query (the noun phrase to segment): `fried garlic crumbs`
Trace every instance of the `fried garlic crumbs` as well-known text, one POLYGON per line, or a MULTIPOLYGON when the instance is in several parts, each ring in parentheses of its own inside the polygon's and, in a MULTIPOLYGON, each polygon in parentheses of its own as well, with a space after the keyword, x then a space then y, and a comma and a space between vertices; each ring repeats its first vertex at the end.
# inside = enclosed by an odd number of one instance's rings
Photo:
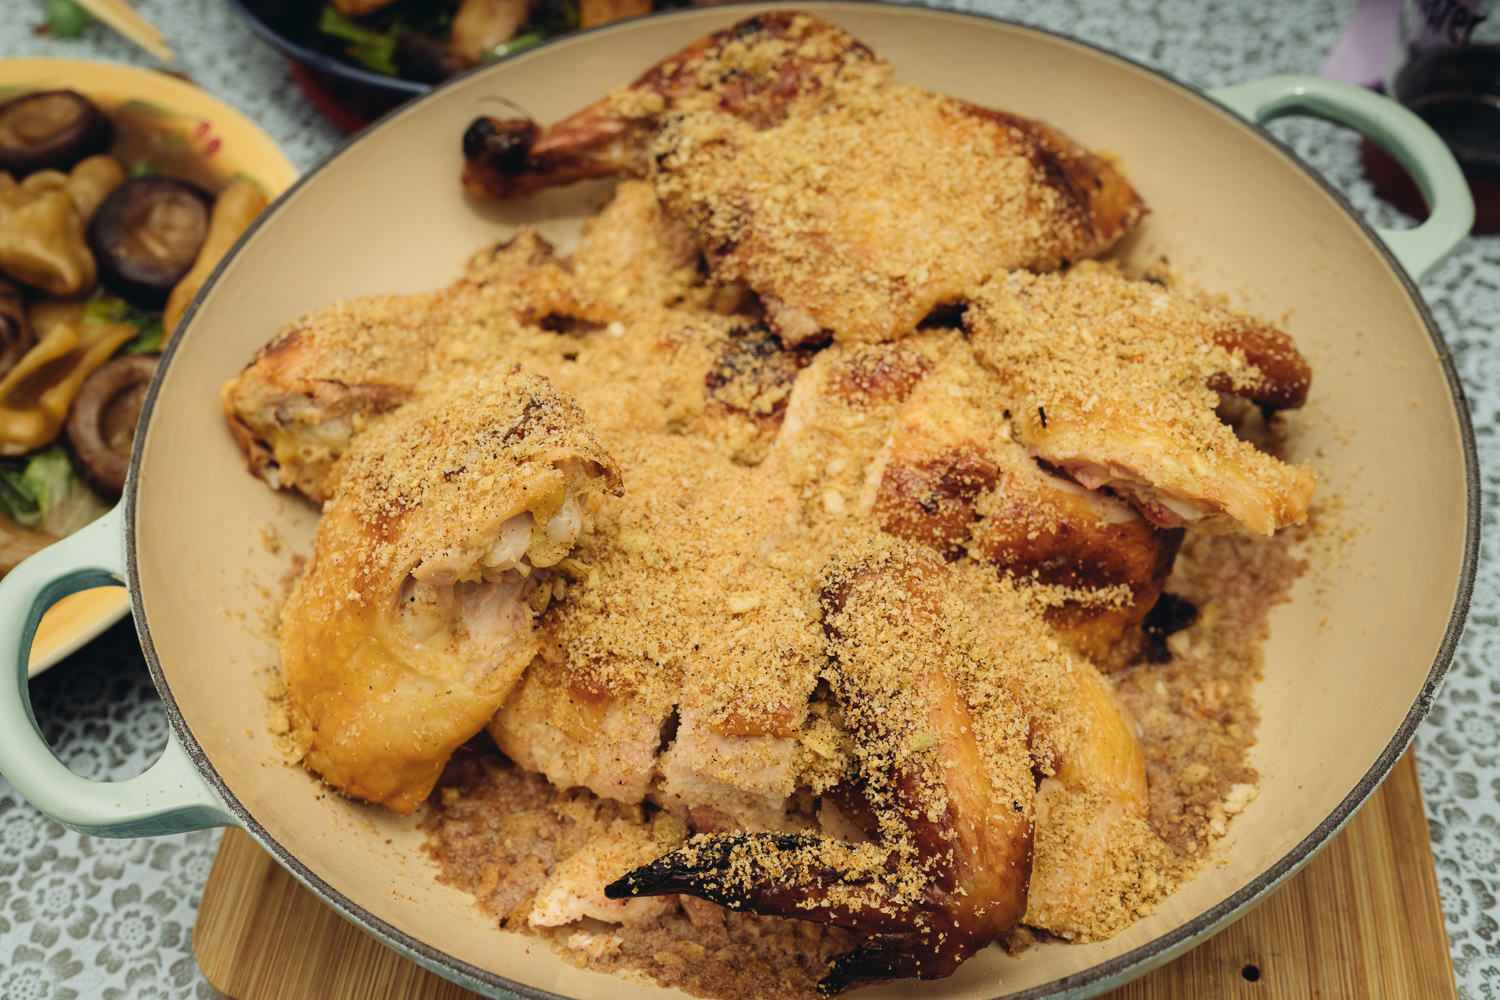
POLYGON ((742 280, 762 295, 773 327, 787 340, 811 340, 825 330, 841 340, 878 341, 898 338, 942 303, 955 301, 995 270, 1017 267, 1048 269, 1103 249, 1119 233, 1097 234, 1086 202, 1054 180, 1054 153, 1021 123, 915 86, 843 87, 829 108, 763 128, 721 111, 675 115, 653 139, 651 179, 670 213, 686 219, 700 235, 719 280, 742 280))
MULTIPOLYGON (((442 292, 334 304, 291 325, 225 393, 225 407, 254 469, 327 504, 328 535, 290 605, 294 646, 298 616, 390 610, 419 647, 485 652, 444 661, 422 681, 471 683, 496 699, 442 773, 421 821, 443 882, 471 893, 501 927, 546 936, 568 960, 712 997, 800 997, 876 977, 946 974, 980 948, 1108 937, 1154 909, 1201 865, 1253 793, 1254 690, 1268 613, 1300 571, 1291 531, 1266 539, 1181 532, 1272 531, 1306 519, 1313 473, 1274 457, 1275 425, 1253 446, 1226 423, 1231 396, 1274 407, 1301 403, 1307 368, 1283 333, 1187 295, 1076 260, 1108 248, 1144 211, 1115 168, 1044 125, 893 82, 889 65, 813 17, 774 16, 710 38, 607 97, 607 109, 634 131, 626 180, 566 258, 531 231, 475 256, 460 281, 442 292), (538 549, 484 568, 521 517, 538 549), (1162 594, 1196 612, 1167 627, 1147 616, 1162 594), (966 303, 963 327, 935 306, 966 303), (855 913, 860 934, 827 926, 855 913)), ((400 758, 352 793, 394 804, 416 786, 400 758)), ((390 701, 420 705, 432 692, 412 686, 390 701)), ((308 738, 295 709, 281 723, 308 738)))
POLYGON ((1242 440, 1217 416, 1221 390, 1280 404, 1306 393, 1307 371, 1284 336, 1150 283, 1129 281, 1107 266, 1083 264, 1063 274, 1041 275, 1014 272, 989 282, 964 318, 979 357, 1001 381, 1013 433, 1032 453, 1065 470, 1085 486, 1108 486, 1133 498, 1158 525, 1190 524, 1200 531, 1227 531, 1242 527, 1262 535, 1305 520, 1316 477, 1310 466, 1292 466, 1242 440))
MULTIPOLYGON (((649 861, 638 835, 669 819, 680 825, 687 851, 715 832, 772 829, 815 832, 830 821, 816 799, 846 786, 850 774, 906 774, 905 784, 866 787, 868 816, 795 858, 753 844, 724 860, 718 888, 730 895, 768 877, 793 879, 832 865, 880 886, 875 896, 846 879, 803 909, 843 902, 946 935, 922 907, 929 884, 946 869, 913 837, 912 826, 946 813, 953 730, 932 719, 933 701, 901 685, 931 658, 889 655, 899 647, 941 650, 970 728, 989 734, 973 746, 990 789, 971 830, 996 825, 995 804, 1034 825, 1033 882, 1049 894, 1025 919, 1075 940, 1108 936, 1153 908, 1204 861, 1228 811, 1221 803, 1255 780, 1243 754, 1253 737, 1253 710, 1207 727, 1195 698, 1139 687, 1147 666, 1117 674, 1125 705, 1141 724, 1150 793, 1138 801, 1098 782, 1063 783, 1087 742, 1088 720, 1070 704, 1080 660, 1043 619, 1068 603, 1128 604, 1126 585, 1006 578, 964 552, 1033 464, 1007 424, 923 419, 922 410, 983 406, 1004 384, 960 336, 938 329, 888 345, 833 345, 790 363, 770 405, 726 385, 763 376, 745 355, 783 362, 775 337, 735 353, 752 318, 715 312, 707 295, 674 282, 675 269, 650 265, 649 295, 614 299, 612 323, 552 329, 518 322, 484 350, 541 376, 576 401, 625 486, 621 497, 597 492, 584 505, 585 528, 566 565, 565 594, 537 612, 539 654, 489 731, 522 767, 488 756, 479 772, 443 779, 425 822, 445 880, 474 894, 505 926, 548 935, 569 959, 594 968, 630 969, 703 995, 809 996, 832 956, 849 949, 848 934, 813 923, 730 912, 697 900, 629 902, 642 919, 623 919, 598 890, 625 857, 649 861), (923 569, 937 604, 896 621, 867 618, 862 672, 856 681, 836 670, 818 599, 832 555, 898 544, 866 524, 887 470, 919 464, 953 444, 971 443, 994 464, 994 474, 958 504, 966 513, 935 548, 958 548, 960 558, 923 569), (1037 881, 1035 866, 1076 867, 1079 886, 1037 881), (608 821, 582 823, 558 812, 564 803, 585 802, 608 821), (538 899, 549 900, 545 919, 580 918, 539 927, 527 919, 538 899), (1058 783, 1036 799, 1033 772, 1058 783), (1106 850, 1096 838, 1101 816, 1110 817, 1106 850), (521 786, 530 805, 509 804, 521 786)), ((1176 693, 1210 649, 1236 703, 1247 705, 1259 661, 1232 646, 1261 624, 1283 585, 1272 570, 1285 543, 1237 540, 1229 566, 1270 559, 1253 588, 1223 586, 1210 627, 1194 626, 1194 656, 1173 660, 1167 689, 1176 693)), ((595 254, 577 301, 648 271, 646 261, 595 254)), ((1011 537, 1045 538, 1058 517, 1045 499, 1006 514, 1011 537)), ((411 391, 473 371, 463 352, 449 352, 411 391)), ((490 306, 476 300, 459 330, 486 324, 490 306)), ((633 254, 657 261, 667 240, 638 241, 633 254)), ((1106 525, 1123 514, 1093 511, 1081 523, 1106 525)), ((594 238, 619 239, 601 223, 594 238)))
MULTIPOLYGON (((549 935, 570 958, 593 967, 632 969, 705 995, 808 995, 832 955, 848 950, 848 935, 810 923, 729 912, 702 902, 630 901, 642 919, 599 925, 624 918, 597 890, 627 859, 650 860, 637 835, 670 818, 687 834, 760 829, 820 830, 817 796, 839 790, 853 773, 907 775, 900 783, 865 788, 870 816, 795 858, 752 845, 725 860, 718 887, 730 895, 769 877, 793 879, 832 865, 855 876, 802 906, 860 905, 946 938, 923 903, 931 881, 948 870, 911 831, 951 809, 946 762, 962 726, 988 734, 972 748, 994 797, 974 807, 974 826, 950 833, 958 846, 1009 810, 1036 829, 1030 853, 1035 867, 1076 866, 1086 893, 1055 885, 1026 921, 1078 940, 1106 936, 1149 911, 1196 869, 1223 828, 1224 799, 1255 780, 1243 754, 1253 735, 1253 712, 1205 727, 1204 698, 1246 704, 1259 664, 1195 625, 1193 656, 1172 662, 1179 672, 1212 649, 1231 693, 1169 677, 1165 703, 1140 666, 1119 675, 1125 703, 1142 723, 1150 794, 1139 802, 1099 782, 1063 783, 1087 742, 1085 721, 1069 703, 1077 659, 1042 620, 1071 599, 1119 605, 1127 590, 1007 579, 969 556, 928 565, 923 591, 943 594, 929 610, 892 621, 866 616, 858 677, 839 673, 817 596, 831 555, 897 543, 861 525, 877 494, 867 473, 932 453, 938 444, 975 440, 1000 461, 951 542, 962 550, 999 503, 986 497, 1031 460, 1007 451, 1006 425, 922 424, 918 409, 996 392, 990 368, 953 363, 965 341, 940 330, 891 345, 830 346, 796 367, 784 414, 767 437, 759 422, 777 407, 730 406, 714 376, 744 323, 655 285, 654 303, 623 300, 616 323, 554 331, 519 323, 494 350, 571 394, 625 483, 624 495, 595 494, 584 506, 586 527, 568 559, 564 593, 537 612, 539 655, 489 730, 528 772, 493 757, 479 780, 445 778, 426 822, 445 880, 472 892, 506 925, 549 935), (931 656, 892 656, 901 647, 941 656, 969 723, 945 728, 930 698, 902 683, 932 664, 931 656), (586 802, 609 820, 581 824, 559 814, 562 802, 586 802), (1105 850, 1077 857, 1103 816, 1113 816, 1105 850), (889 452, 907 403, 915 451, 889 452), (530 791, 526 808, 491 803, 518 781, 530 791), (745 465, 745 440, 760 436, 763 461, 745 465), (1033 810, 1033 769, 1053 782, 1033 810), (540 898, 548 922, 537 927, 526 916, 540 898)), ((1218 593, 1213 628, 1259 621, 1281 585, 1264 573, 1252 592, 1218 593)), ((423 388, 473 370, 465 359, 423 375, 423 388)), ((1053 521, 1042 505, 1016 515, 1037 536, 1053 521)), ((429 488, 390 482, 390 511, 429 488)), ((1284 548, 1279 541, 1235 551, 1230 567, 1284 548)), ((381 462, 373 454, 331 478, 370 477, 381 462)), ((462 412, 432 413, 437 422, 463 419, 462 412)), ((470 468, 455 454, 444 466, 470 468)))

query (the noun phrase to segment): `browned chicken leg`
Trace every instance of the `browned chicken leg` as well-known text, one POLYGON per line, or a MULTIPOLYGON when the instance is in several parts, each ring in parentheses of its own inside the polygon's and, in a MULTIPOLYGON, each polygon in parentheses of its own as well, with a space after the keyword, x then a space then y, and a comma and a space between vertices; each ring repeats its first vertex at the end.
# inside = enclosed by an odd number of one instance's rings
POLYGON ((589 178, 623 175, 645 176, 650 138, 665 115, 684 111, 719 110, 763 129, 792 113, 822 104, 838 81, 851 77, 877 81, 889 78, 890 67, 842 30, 812 15, 780 11, 758 15, 702 38, 646 71, 638 80, 561 121, 544 127, 528 119, 477 118, 463 135, 464 186, 474 194, 495 199, 511 198, 589 178))
POLYGON ((597 488, 619 490, 618 474, 576 405, 539 378, 517 372, 462 376, 422 395, 357 437, 335 471, 310 564, 283 607, 279 641, 293 736, 305 752, 304 763, 333 787, 407 815, 433 788, 449 755, 489 721, 536 652, 532 623, 538 588, 551 596, 551 569, 565 558, 581 530, 580 495, 597 488))
POLYGON ((889 67, 838 28, 808 15, 779 12, 757 16, 700 41, 650 70, 629 87, 545 130, 530 121, 479 119, 464 134, 465 184, 474 193, 503 199, 583 178, 619 174, 649 175, 668 212, 688 223, 706 253, 716 281, 742 282, 760 296, 772 329, 789 345, 822 339, 891 340, 905 336, 938 307, 964 301, 996 269, 1048 269, 1107 251, 1145 212, 1136 192, 1111 165, 1047 124, 891 81, 889 67))

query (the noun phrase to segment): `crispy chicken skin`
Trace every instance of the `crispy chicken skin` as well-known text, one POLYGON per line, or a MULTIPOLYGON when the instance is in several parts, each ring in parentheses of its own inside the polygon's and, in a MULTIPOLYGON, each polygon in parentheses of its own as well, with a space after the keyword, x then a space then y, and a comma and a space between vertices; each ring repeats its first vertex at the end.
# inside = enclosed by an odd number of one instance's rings
POLYGON ((565 559, 580 529, 580 496, 593 489, 619 489, 618 474, 574 403, 534 376, 505 371, 456 377, 426 391, 359 436, 336 466, 310 563, 283 607, 278 641, 294 736, 305 752, 304 763, 330 785, 405 815, 422 803, 454 749, 486 725, 537 650, 531 625, 536 591, 554 588, 547 570, 565 559))
POLYGON ((1039 584, 1055 588, 1055 598, 1044 611, 1046 619, 1069 644, 1096 664, 1120 666, 1115 650, 1128 631, 1142 623, 1160 597, 1183 538, 1183 528, 1157 528, 1121 499, 1104 492, 1087 490, 1038 466, 1018 445, 1011 448, 1013 459, 994 489, 976 500, 976 519, 967 551, 971 558, 990 565, 1022 585, 1039 584))
POLYGON ((859 509, 887 532, 934 549, 951 561, 965 556, 992 566, 1021 585, 1047 588, 1047 620, 1080 651, 1102 663, 1129 628, 1139 624, 1159 597, 1181 540, 1182 529, 1157 529, 1119 498, 1082 487, 1041 467, 1011 435, 1008 423, 995 417, 1006 409, 995 377, 976 362, 964 343, 951 344, 939 366, 916 385, 894 418, 884 445, 870 465, 859 509))
POLYGON ((964 318, 978 357, 998 376, 1014 434, 1032 453, 1088 488, 1106 487, 1130 500, 1154 524, 1211 533, 1243 531, 1264 535, 1304 521, 1316 481, 1312 469, 1282 461, 1241 439, 1218 418, 1219 392, 1228 392, 1274 409, 1297 406, 1305 399, 1309 378, 1307 365, 1285 334, 1145 281, 1132 281, 1106 267, 1082 265, 1062 274, 1010 273, 989 283, 964 318))
POLYGON ((1030 865, 1033 784, 1024 723, 1014 705, 975 705, 960 686, 964 653, 947 635, 941 562, 929 554, 875 542, 871 550, 836 562, 825 572, 822 602, 831 658, 826 677, 856 738, 861 787, 874 823, 870 842, 853 844, 811 834, 725 834, 704 836, 605 887, 611 899, 682 892, 728 906, 835 924, 863 935, 855 950, 836 959, 818 989, 828 995, 856 984, 902 976, 940 978, 1016 923, 1024 913, 1030 865))
POLYGON ((1036 794, 1032 873, 1024 922, 1067 939, 1084 940, 1108 937, 1130 923, 1135 887, 1131 867, 1147 860, 1160 846, 1149 825, 1146 766, 1132 720, 1124 713, 1105 677, 1086 663, 1070 659, 1067 671, 1067 737, 1061 741, 1050 773, 1041 778, 1036 794))
POLYGON ((526 119, 477 118, 463 135, 464 185, 474 195, 495 199, 511 198, 589 178, 622 175, 645 176, 650 137, 664 116, 683 111, 715 109, 765 128, 795 113, 820 106, 839 82, 849 77, 877 82, 889 78, 891 68, 845 32, 818 18, 794 12, 768 12, 702 38, 647 70, 636 81, 561 121, 545 127, 526 119))
POLYGON ((653 140, 650 176, 668 212, 687 221, 705 248, 714 276, 722 282, 742 281, 760 296, 772 327, 790 344, 833 337, 842 341, 894 340, 908 334, 936 308, 963 302, 995 271, 1016 268, 1044 270, 1107 251, 1143 214, 1138 197, 1112 167, 1056 131, 1017 116, 993 112, 913 85, 842 90, 837 104, 760 130, 721 112, 678 115, 665 123, 653 140))

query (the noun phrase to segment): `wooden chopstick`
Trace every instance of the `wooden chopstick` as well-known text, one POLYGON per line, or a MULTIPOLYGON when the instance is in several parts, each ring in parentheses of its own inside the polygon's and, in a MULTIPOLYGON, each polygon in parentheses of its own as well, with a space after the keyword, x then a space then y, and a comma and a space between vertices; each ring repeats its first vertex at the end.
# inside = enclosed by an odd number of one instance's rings
POLYGON ((132 7, 123 0, 74 0, 94 17, 157 58, 165 62, 172 62, 173 55, 162 34, 132 7))

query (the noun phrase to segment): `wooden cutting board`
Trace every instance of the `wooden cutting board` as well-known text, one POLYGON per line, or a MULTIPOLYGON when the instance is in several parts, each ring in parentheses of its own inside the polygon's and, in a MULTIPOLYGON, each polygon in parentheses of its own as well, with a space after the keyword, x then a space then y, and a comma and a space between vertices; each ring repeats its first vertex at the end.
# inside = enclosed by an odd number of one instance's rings
MULTIPOLYGON (((1175 962, 1109 994, 1109 1000, 1210 997, 1222 1000, 1394 996, 1447 1000, 1457 996, 1415 760, 1408 751, 1381 788, 1341 832, 1303 870, 1247 916, 1175 962)), ((231 828, 224 835, 201 900, 194 933, 194 950, 204 976, 231 1000, 470 1000, 476 995, 414 965, 337 915, 280 867, 243 832, 231 828)))

